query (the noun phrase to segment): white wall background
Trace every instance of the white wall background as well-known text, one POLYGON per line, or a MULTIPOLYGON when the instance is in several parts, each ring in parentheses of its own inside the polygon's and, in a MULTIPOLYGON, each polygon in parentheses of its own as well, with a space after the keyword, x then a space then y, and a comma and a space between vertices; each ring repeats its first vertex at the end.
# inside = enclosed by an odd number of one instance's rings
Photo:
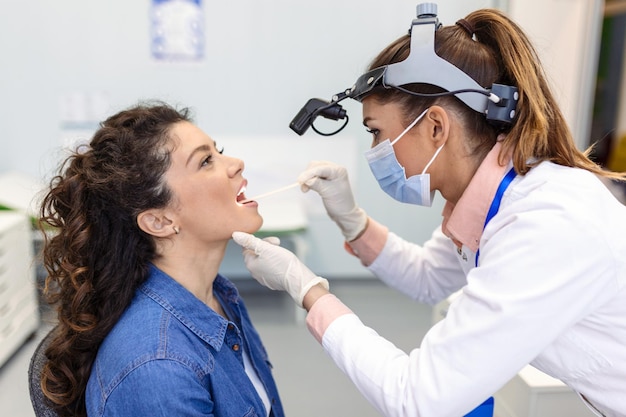
POLYGON ((604 5, 604 0, 511 0, 506 12, 516 21, 520 23, 530 38, 546 70, 551 87, 565 118, 568 122, 578 148, 585 149, 589 144, 589 140, 595 88, 604 5))
MULTIPOLYGON (((328 98, 352 84, 380 49, 408 30, 418 2, 411 0, 320 0, 313 2, 278 0, 203 1, 205 32, 205 58, 199 63, 162 63, 152 59, 150 48, 150 0, 1 0, 0 27, 0 126, 2 149, 0 153, 0 173, 16 171, 41 179, 49 178, 63 155, 62 147, 69 135, 87 137, 95 121, 144 99, 157 98, 193 108, 199 126, 228 149, 228 143, 219 137, 259 138, 268 137, 292 138, 284 148, 268 147, 249 164, 289 157, 290 153, 297 153, 302 140, 319 140, 325 146, 344 137, 354 142, 354 185, 357 201, 372 216, 403 237, 419 243, 425 241, 439 220, 443 202, 438 195, 432 209, 403 205, 388 198, 376 184, 362 155, 371 140, 360 123, 361 109, 357 102, 344 102, 352 121, 339 137, 322 138, 309 131, 302 139, 288 128, 289 121, 310 97, 328 98), (85 120, 68 127, 67 120, 85 120), (82 110, 84 114, 70 114, 82 110)), ((323 215, 312 215, 305 237, 309 248, 308 263, 317 273, 331 277, 360 277, 369 275, 356 260, 345 253, 339 230, 323 215)), ((474 9, 499 6, 508 2, 492 0, 439 0, 439 18, 445 24, 451 24, 474 9)), ((332 145, 326 159, 336 159, 332 145)))

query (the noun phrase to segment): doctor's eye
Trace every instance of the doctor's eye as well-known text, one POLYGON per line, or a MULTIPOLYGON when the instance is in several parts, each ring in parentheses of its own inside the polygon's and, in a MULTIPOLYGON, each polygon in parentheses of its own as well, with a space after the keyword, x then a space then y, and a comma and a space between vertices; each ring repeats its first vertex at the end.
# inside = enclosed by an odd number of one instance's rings
POLYGON ((380 131, 377 129, 368 129, 370 128, 366 129, 367 132, 372 135, 376 138, 380 131))
POLYGON ((375 129, 368 129, 370 128, 366 129, 367 132, 372 135, 372 146, 373 146, 377 145, 380 141, 379 137, 380 131, 381 130, 375 129))

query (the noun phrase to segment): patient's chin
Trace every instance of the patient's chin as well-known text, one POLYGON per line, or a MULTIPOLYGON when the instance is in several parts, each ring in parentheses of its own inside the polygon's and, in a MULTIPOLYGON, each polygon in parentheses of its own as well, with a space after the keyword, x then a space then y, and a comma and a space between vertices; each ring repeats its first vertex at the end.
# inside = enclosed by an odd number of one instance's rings
POLYGON ((236 231, 240 231, 248 233, 253 234, 259 231, 261 228, 263 224, 263 217, 259 215, 258 216, 258 220, 253 223, 251 222, 245 225, 246 226, 242 225, 242 228, 236 231))

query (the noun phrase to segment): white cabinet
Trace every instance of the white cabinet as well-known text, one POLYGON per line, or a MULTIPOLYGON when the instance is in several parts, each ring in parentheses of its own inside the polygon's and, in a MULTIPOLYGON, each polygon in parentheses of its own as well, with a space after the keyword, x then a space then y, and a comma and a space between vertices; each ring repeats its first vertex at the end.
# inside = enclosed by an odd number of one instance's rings
POLYGON ((10 357, 39 326, 40 320, 35 274, 35 267, 31 234, 31 227, 28 216, 22 213, 7 211, 0 211, 0 367, 4 364, 10 357))
POLYGON ((551 417, 556 416, 579 417, 594 417, 594 413, 588 408, 575 392, 559 380, 551 377, 529 365, 527 365, 495 395, 496 408, 499 412, 499 417, 551 417))

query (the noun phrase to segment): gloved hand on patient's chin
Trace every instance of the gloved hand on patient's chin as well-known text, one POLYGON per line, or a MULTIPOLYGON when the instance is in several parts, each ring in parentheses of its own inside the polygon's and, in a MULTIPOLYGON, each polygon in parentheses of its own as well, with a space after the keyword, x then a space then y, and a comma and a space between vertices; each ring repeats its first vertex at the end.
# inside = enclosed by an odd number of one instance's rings
POLYGON ((235 242, 243 247, 244 262, 254 278, 261 284, 273 290, 286 291, 300 307, 303 307, 302 302, 304 297, 311 287, 321 283, 328 291, 329 285, 327 280, 317 276, 297 258, 295 254, 284 248, 279 246, 279 240, 275 237, 260 239, 250 234, 242 232, 234 232, 232 236, 235 242))
POLYGON ((302 191, 306 192, 311 188, 322 197, 323 203, 330 218, 337 223, 347 241, 351 241, 358 237, 365 229, 367 225, 367 214, 360 208, 356 204, 349 181, 347 171, 344 167, 328 161, 312 161, 306 170, 301 173, 298 178, 302 191))

